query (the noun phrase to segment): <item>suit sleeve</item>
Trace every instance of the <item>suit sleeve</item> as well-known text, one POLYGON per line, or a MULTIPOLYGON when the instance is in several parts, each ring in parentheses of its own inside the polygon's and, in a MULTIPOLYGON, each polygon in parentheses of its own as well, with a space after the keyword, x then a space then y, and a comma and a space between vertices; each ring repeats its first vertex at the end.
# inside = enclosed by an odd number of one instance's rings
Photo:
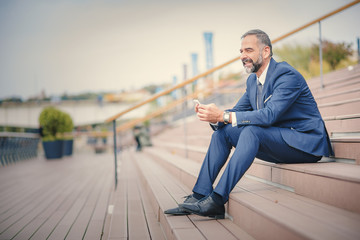
MULTIPOLYGON (((244 111, 249 111, 253 110, 251 106, 247 92, 247 90, 239 100, 235 106, 231 109, 227 109, 227 111, 233 112, 244 111)), ((212 124, 210 124, 210 127, 215 131, 221 128, 225 125, 223 122, 218 122, 216 125, 212 124)))
POLYGON ((246 125, 270 126, 274 124, 287 110, 296 100, 299 96, 301 92, 301 87, 302 81, 298 81, 300 76, 296 73, 289 70, 280 74, 278 73, 273 75, 277 76, 274 82, 272 96, 263 109, 252 111, 236 111, 236 114, 238 127, 246 125))

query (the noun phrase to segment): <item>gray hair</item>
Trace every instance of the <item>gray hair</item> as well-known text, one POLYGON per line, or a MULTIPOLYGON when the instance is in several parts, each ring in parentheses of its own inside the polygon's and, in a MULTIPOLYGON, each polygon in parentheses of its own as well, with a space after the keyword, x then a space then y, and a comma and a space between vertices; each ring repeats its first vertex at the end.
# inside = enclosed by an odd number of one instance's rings
POLYGON ((260 43, 266 46, 269 46, 270 50, 270 58, 273 54, 272 49, 272 45, 269 36, 263 31, 258 29, 255 29, 251 30, 242 35, 241 39, 242 39, 249 35, 256 35, 257 38, 259 42, 260 43))

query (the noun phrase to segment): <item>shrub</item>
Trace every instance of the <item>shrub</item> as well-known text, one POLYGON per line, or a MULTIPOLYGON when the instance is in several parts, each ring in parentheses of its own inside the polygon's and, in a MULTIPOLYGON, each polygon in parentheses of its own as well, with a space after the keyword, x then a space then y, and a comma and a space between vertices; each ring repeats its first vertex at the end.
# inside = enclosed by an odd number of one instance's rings
POLYGON ((71 132, 73 128, 73 123, 71 118, 69 114, 63 112, 52 106, 44 108, 39 117, 39 123, 43 130, 43 136, 42 140, 45 141, 52 141, 65 138, 64 137, 64 133, 69 132, 71 132))

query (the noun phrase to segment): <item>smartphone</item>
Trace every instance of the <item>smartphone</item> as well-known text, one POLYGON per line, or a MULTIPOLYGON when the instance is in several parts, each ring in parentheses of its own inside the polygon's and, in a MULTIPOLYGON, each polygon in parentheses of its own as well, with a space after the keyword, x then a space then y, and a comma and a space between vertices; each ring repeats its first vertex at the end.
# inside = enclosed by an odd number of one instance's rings
POLYGON ((198 99, 193 99, 193 101, 195 104, 199 104, 200 105, 201 104, 198 99))

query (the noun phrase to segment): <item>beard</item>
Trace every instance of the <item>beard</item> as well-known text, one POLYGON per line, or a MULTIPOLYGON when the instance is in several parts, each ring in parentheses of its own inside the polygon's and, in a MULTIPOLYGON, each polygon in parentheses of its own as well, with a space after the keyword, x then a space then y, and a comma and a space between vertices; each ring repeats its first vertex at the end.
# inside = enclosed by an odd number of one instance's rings
POLYGON ((243 60, 243 64, 247 73, 255 73, 260 69, 263 64, 263 60, 261 54, 259 54, 259 57, 255 63, 254 62, 251 58, 247 58, 243 60), (251 67, 247 67, 244 65, 248 62, 252 64, 252 66, 251 67))

